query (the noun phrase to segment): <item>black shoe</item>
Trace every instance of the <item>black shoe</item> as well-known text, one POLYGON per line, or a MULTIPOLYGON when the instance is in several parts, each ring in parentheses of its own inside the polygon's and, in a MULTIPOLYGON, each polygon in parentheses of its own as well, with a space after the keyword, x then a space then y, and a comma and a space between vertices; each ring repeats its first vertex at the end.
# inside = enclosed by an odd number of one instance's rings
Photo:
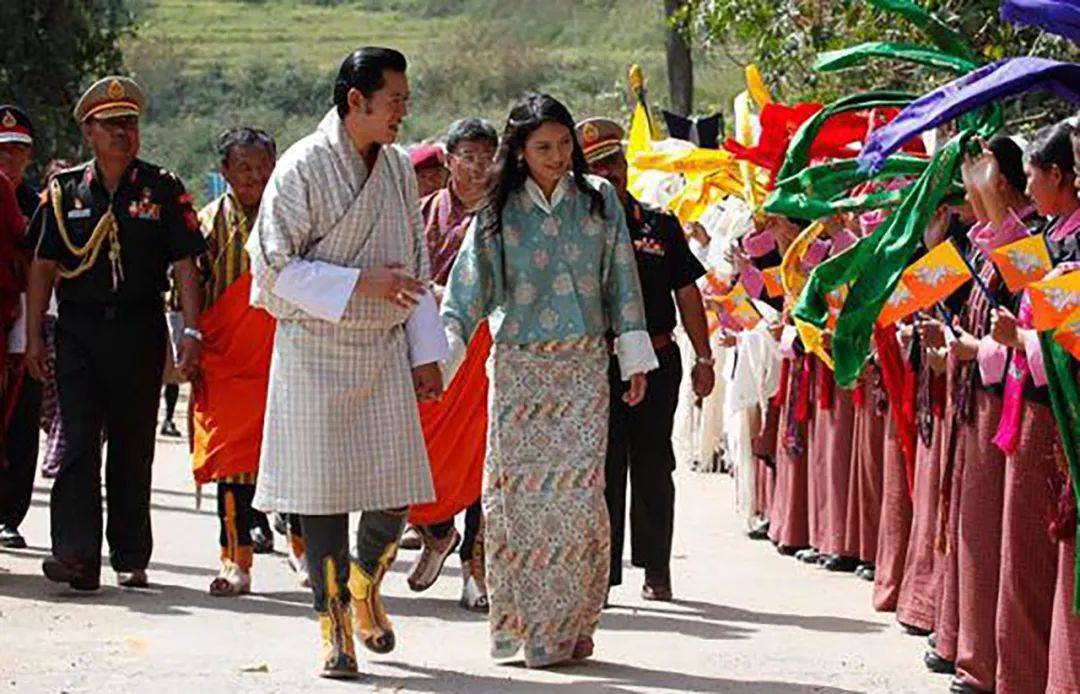
POLYGON ((919 637, 929 637, 932 631, 912 625, 901 623, 900 624, 906 634, 909 635, 919 637))
POLYGON ((165 420, 162 424, 160 430, 160 434, 167 437, 178 438, 182 436, 175 424, 170 420, 165 420))
POLYGON ((769 527, 768 523, 761 524, 762 525, 747 532, 747 537, 752 540, 767 540, 769 527))
POLYGON ((956 676, 951 681, 949 690, 951 694, 983 694, 985 690, 980 689, 966 682, 961 677, 956 676))
POLYGON ((924 653, 924 663, 929 671, 936 673, 941 674, 955 674, 955 664, 951 661, 946 660, 935 651, 931 650, 924 653))
POLYGON ((0 527, 0 547, 10 549, 25 549, 28 545, 17 529, 10 526, 5 525, 0 527))
POLYGON ((673 599, 671 582, 669 569, 645 569, 645 579, 641 594, 642 598, 647 601, 656 601, 669 602, 673 599))
POLYGON ((777 548, 778 553, 784 556, 792 556, 796 554, 806 548, 797 546, 777 545, 776 550, 777 548))
POLYGON ((822 555, 814 548, 810 547, 796 553, 795 558, 803 563, 810 564, 817 564, 822 555))
POLYGON ((44 575, 51 581, 58 583, 67 583, 72 589, 80 591, 97 591, 100 587, 100 570, 95 570, 87 564, 79 560, 65 559, 50 556, 43 561, 42 568, 44 575))
POLYGON ((149 587, 148 577, 145 569, 133 569, 129 570, 120 570, 116 571, 117 586, 124 588, 136 588, 143 589, 149 587))
POLYGON ((875 581, 876 572, 874 564, 867 563, 858 566, 855 571, 856 576, 864 580, 871 582, 875 581))
POLYGON ((858 567, 858 560, 852 557, 832 556, 822 565, 825 569, 832 572, 852 572, 858 567))
POLYGON ((274 552, 274 540, 273 535, 260 526, 255 526, 250 529, 250 535, 254 554, 269 554, 274 552))

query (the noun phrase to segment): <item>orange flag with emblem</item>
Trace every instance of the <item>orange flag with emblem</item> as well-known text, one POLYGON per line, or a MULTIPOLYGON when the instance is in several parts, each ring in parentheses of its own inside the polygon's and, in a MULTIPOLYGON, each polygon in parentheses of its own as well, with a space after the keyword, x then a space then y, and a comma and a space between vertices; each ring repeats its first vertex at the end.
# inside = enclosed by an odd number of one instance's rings
POLYGON ((927 308, 947 298, 960 287, 973 278, 970 269, 951 240, 945 240, 904 271, 901 280, 909 289, 921 308, 927 308))
POLYGON ((1033 327, 1039 331, 1051 330, 1060 326, 1080 307, 1080 271, 1074 271, 1053 279, 1032 283, 1028 288, 1028 294, 1031 301, 1033 327))
POLYGON ((1054 339, 1076 359, 1080 359, 1080 307, 1072 312, 1058 328, 1054 334, 1054 339))
POLYGON ((990 257, 1000 273, 1009 290, 1015 293, 1021 291, 1029 285, 1042 279, 1053 267, 1043 235, 1033 235, 991 251, 990 257))
POLYGON ((877 322, 881 327, 886 327, 916 312, 920 307, 918 299, 901 279, 894 291, 885 304, 877 322))

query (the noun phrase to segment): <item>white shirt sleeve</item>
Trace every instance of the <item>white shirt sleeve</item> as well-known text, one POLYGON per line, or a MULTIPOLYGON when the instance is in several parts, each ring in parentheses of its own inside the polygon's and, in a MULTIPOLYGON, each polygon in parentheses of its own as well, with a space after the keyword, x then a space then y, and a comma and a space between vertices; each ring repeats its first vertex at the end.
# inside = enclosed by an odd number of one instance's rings
POLYGON ((638 373, 645 373, 659 368, 659 364, 648 333, 643 330, 635 330, 620 334, 616 339, 616 352, 620 368, 622 380, 629 381, 632 375, 638 373))
POLYGON ((415 367, 435 362, 447 362, 451 355, 450 347, 445 334, 433 293, 430 290, 423 295, 418 304, 411 313, 405 324, 405 329, 411 367, 415 367))
POLYGON ((279 273, 271 291, 278 297, 295 305, 311 315, 330 322, 337 323, 341 321, 360 275, 359 268, 348 268, 321 261, 314 261, 297 258, 292 258, 279 273))

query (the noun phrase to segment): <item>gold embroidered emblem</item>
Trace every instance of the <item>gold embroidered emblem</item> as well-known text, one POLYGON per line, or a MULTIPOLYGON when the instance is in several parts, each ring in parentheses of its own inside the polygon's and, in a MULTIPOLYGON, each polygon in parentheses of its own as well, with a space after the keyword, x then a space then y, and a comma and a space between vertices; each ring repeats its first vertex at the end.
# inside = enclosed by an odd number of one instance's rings
POLYGON ((110 98, 116 100, 123 99, 125 96, 125 90, 123 85, 119 80, 115 79, 108 84, 107 93, 110 98))
POLYGON ((12 112, 9 110, 5 112, 2 121, 1 121, 4 128, 10 129, 16 127, 17 121, 12 112))
POLYGON ((596 125, 592 123, 586 123, 582 129, 582 137, 585 145, 589 145, 595 143, 599 137, 599 131, 596 125))

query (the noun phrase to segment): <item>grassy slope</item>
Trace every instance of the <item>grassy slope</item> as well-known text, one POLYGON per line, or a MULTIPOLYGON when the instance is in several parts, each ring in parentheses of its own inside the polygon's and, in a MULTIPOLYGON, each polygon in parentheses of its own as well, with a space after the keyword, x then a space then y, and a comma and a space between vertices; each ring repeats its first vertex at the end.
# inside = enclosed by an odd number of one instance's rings
MULTIPOLYGON (((336 6, 301 0, 143 0, 138 33, 125 49, 128 65, 150 88, 154 104, 144 137, 146 156, 179 171, 198 195, 203 191, 196 179, 214 166, 213 137, 230 124, 249 123, 271 129, 284 147, 309 131, 328 106, 330 84, 342 57, 358 45, 379 44, 397 47, 410 57, 415 102, 403 138, 411 142, 440 134, 451 120, 468 115, 484 115, 500 125, 513 98, 530 89, 545 90, 565 100, 577 117, 605 114, 624 118, 627 112, 623 82, 627 65, 640 62, 650 79, 654 101, 663 102, 666 94, 662 12, 660 0, 341 0, 336 6)), ((739 86, 737 72, 725 65, 723 74, 703 63, 698 66, 698 101, 704 109, 726 102, 739 86)))

